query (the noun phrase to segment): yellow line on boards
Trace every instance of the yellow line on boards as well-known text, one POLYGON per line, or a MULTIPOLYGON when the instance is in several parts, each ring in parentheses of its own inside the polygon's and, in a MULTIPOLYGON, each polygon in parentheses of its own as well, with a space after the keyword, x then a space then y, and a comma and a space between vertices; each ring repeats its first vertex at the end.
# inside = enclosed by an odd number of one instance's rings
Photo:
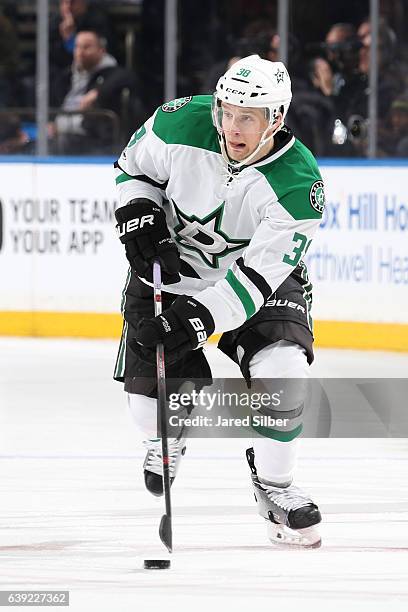
POLYGON ((118 314, 63 312, 37 312, 12 311, 7 312, 0 312, 0 335, 19 336, 62 337, 107 338, 119 338, 122 326, 122 317, 118 314))
POLYGON ((358 322, 328 321, 318 320, 314 322, 315 345, 319 347, 350 348, 365 350, 379 350, 408 351, 408 324, 386 323, 358 322))
MULTIPOLYGON (((98 338, 119 338, 123 321, 119 314, 64 312, 51 312, 1 311, 0 316, 0 335, 7 336, 69 337, 98 338)), ((373 350, 383 350, 408 351, 408 325, 393 323, 380 323, 329 321, 318 320, 314 322, 315 338, 315 345, 319 347, 346 348, 373 350)), ((218 342, 219 336, 215 335, 209 341, 218 342)))

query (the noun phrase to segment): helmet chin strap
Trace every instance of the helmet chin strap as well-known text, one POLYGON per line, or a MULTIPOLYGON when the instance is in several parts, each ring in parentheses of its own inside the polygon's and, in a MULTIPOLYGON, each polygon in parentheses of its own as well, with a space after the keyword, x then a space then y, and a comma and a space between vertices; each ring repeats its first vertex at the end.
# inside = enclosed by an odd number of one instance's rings
POLYGON ((264 145, 272 139, 278 131, 282 128, 283 124, 283 118, 278 126, 270 135, 266 137, 266 133, 273 127, 269 125, 262 134, 259 141, 258 145, 253 152, 240 162, 236 162, 230 158, 227 152, 225 141, 224 133, 218 133, 220 144, 221 152, 223 157, 225 161, 235 169, 240 169, 242 166, 250 164, 248 163, 257 155, 264 145))

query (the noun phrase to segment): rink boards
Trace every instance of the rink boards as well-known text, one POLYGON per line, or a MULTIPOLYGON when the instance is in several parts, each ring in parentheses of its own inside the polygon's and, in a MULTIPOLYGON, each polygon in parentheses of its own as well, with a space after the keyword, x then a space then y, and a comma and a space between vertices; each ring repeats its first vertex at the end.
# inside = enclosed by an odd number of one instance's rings
MULTIPOLYGON (((4 158, 0 164, 0 276, 3 282, 0 297, 0 335, 21 335, 115 337, 120 333, 120 300, 127 269, 122 247, 116 236, 114 226, 115 188, 111 160, 55 159, 34 160, 4 158)), ((326 159, 320 166, 326 186, 326 207, 320 230, 305 258, 314 287, 313 311, 317 343, 323 346, 408 350, 408 225, 407 162, 332 162, 326 159)))

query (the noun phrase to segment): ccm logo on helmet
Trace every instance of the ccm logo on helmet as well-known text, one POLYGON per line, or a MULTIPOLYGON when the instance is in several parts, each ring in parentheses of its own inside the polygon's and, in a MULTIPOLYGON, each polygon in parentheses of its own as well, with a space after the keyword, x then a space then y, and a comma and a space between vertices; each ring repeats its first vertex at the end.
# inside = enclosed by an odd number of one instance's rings
POLYGON ((191 325, 196 333, 197 337, 197 341, 198 343, 196 348, 200 348, 206 342, 207 338, 207 334, 205 330, 204 326, 200 318, 196 317, 198 318, 190 318, 189 321, 191 325))
POLYGON ((134 230, 143 228, 145 224, 154 225, 154 215, 145 215, 140 218, 135 218, 124 223, 120 225, 118 224, 116 227, 119 237, 120 237, 134 230))
POLYGON ((226 92, 229 92, 234 94, 243 95, 241 96, 245 95, 246 92, 244 92, 234 89, 227 87, 226 90, 226 92))

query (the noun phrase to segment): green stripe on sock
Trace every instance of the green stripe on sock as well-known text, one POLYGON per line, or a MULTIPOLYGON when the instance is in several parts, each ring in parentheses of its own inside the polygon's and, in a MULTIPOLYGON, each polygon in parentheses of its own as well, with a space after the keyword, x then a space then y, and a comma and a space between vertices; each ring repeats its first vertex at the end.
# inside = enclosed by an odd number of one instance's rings
POLYGON ((122 174, 121 174, 115 179, 116 185, 133 179, 134 178, 124 173, 122 174))
POLYGON ((252 425, 253 430, 260 434, 264 437, 277 440, 283 442, 290 442, 301 434, 303 427, 302 423, 293 430, 284 432, 261 426, 256 426, 252 425))
POLYGON ((254 303, 248 291, 240 282, 236 277, 230 269, 225 278, 240 300, 245 310, 247 319, 248 319, 256 312, 256 308, 254 303))

